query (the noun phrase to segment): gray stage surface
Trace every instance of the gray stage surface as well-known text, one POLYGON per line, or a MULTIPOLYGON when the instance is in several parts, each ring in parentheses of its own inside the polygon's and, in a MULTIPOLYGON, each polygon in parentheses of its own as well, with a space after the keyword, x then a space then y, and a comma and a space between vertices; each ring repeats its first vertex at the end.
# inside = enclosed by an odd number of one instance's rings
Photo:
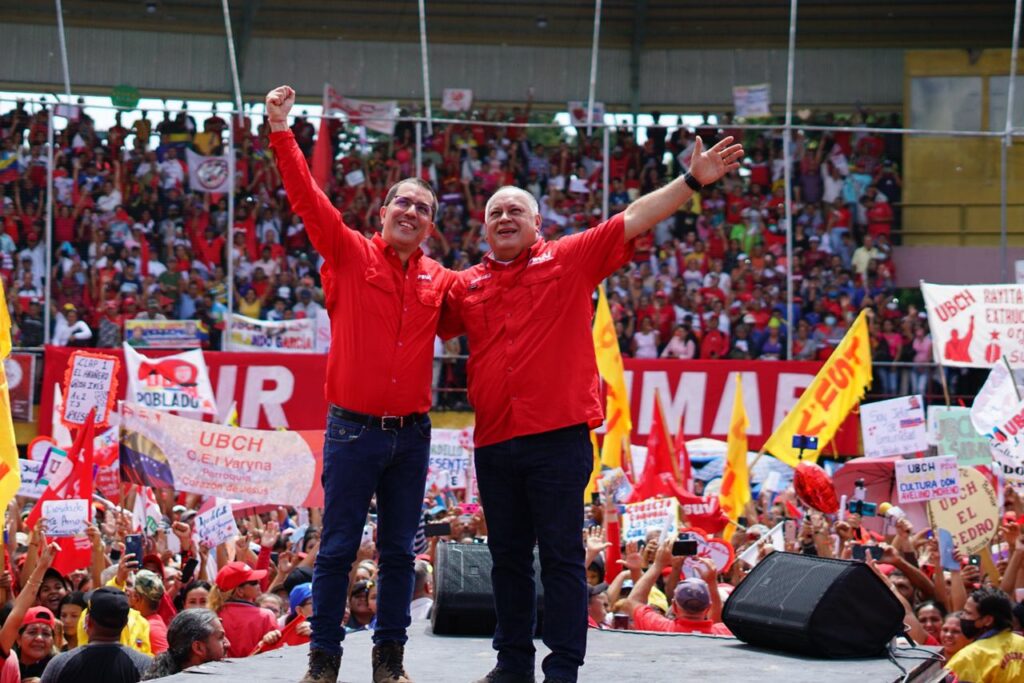
MULTIPOLYGON (((591 631, 588 635, 588 655, 579 679, 583 683, 612 683, 629 679, 646 682, 694 681, 778 683, 877 683, 902 680, 902 673, 889 659, 815 660, 750 647, 735 639, 683 634, 655 634, 618 631, 591 631)), ((406 669, 417 683, 469 683, 488 672, 495 661, 489 638, 433 636, 429 624, 418 630, 414 625, 406 649, 406 669)), ((224 683, 296 683, 305 672, 307 647, 289 647, 254 657, 207 664, 161 680, 182 683, 198 683, 203 675, 224 683)), ((346 636, 340 679, 343 683, 362 683, 371 679, 370 656, 371 645, 370 632, 359 632, 346 636)), ((899 658, 904 668, 914 672, 911 681, 933 681, 940 667, 918 659, 926 655, 919 649, 899 658)), ((537 640, 537 682, 544 680, 540 664, 548 650, 537 640)))

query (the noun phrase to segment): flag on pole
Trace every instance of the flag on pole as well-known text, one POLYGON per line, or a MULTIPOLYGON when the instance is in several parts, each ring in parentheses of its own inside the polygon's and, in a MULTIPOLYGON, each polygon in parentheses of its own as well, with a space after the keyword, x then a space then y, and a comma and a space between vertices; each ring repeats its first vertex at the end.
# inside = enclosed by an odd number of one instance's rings
POLYGON ((675 438, 675 450, 678 457, 681 461, 680 475, 682 488, 687 492, 692 494, 693 488, 693 476, 691 463, 689 454, 685 444, 685 438, 683 428, 683 419, 681 417, 678 431, 675 438))
POLYGON ((609 468, 622 467, 629 477, 633 477, 629 447, 632 426, 629 397, 626 391, 624 367, 618 345, 618 341, 606 296, 603 287, 599 287, 599 295, 593 329, 593 337, 597 364, 600 376, 605 383, 607 391, 606 414, 606 422, 607 430, 602 447, 601 458, 602 465, 609 468))
POLYGON ((189 186, 193 192, 212 193, 224 193, 230 191, 230 176, 227 156, 204 156, 196 153, 189 149, 185 149, 189 175, 189 186))
POLYGON ((638 502, 661 495, 665 497, 676 497, 681 492, 679 470, 671 436, 667 426, 659 395, 656 391, 654 412, 651 430, 647 442, 647 457, 642 472, 636 481, 635 487, 630 497, 630 502, 638 502))
POLYGON ((5 359, 9 356, 12 347, 11 334, 11 323, 3 286, 0 283, 0 503, 4 510, 16 494, 21 485, 20 474, 9 391, 4 364, 5 359))
POLYGON ((749 423, 743 402, 741 374, 735 373, 736 387, 727 441, 726 462, 719 497, 722 510, 730 521, 724 535, 725 540, 731 538, 737 519, 742 516, 746 505, 751 499, 748 464, 747 431, 749 423))
POLYGON ((161 511, 152 488, 139 485, 133 509, 133 529, 135 533, 141 533, 147 536, 153 536, 159 528, 162 517, 161 511))
POLYGON ((799 449, 793 447, 793 436, 818 436, 818 450, 803 449, 803 459, 815 463, 821 451, 829 443, 851 410, 858 404, 872 382, 871 350, 865 308, 858 317, 791 410, 765 443, 763 450, 794 468, 800 460, 799 449))

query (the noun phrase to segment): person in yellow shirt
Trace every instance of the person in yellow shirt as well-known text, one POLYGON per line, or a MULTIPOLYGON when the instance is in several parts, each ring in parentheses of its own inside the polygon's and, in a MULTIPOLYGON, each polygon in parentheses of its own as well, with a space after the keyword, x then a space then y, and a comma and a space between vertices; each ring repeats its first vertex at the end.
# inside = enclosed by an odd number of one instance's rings
POLYGON ((1012 602, 1003 592, 993 588, 981 588, 973 592, 966 602, 960 622, 964 636, 975 639, 951 658, 945 667, 954 674, 958 683, 1010 683, 1016 681, 1024 681, 1024 638, 1012 631, 1012 602))

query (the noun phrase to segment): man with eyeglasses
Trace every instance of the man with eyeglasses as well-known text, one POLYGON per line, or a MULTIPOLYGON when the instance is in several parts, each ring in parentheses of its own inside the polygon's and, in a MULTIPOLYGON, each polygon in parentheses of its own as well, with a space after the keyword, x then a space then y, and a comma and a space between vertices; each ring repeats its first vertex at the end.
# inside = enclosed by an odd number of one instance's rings
POLYGON ((380 578, 377 624, 373 637, 373 682, 409 682, 402 662, 414 583, 413 541, 419 521, 429 459, 431 390, 433 347, 442 301, 455 276, 422 252, 420 246, 433 229, 437 200, 431 186, 418 178, 406 178, 390 188, 380 212, 382 231, 368 240, 344 224, 337 209, 315 183, 286 120, 295 100, 295 90, 284 85, 268 92, 265 105, 271 131, 270 140, 292 209, 301 216, 312 243, 324 259, 321 276, 332 327, 325 391, 329 406, 324 448, 323 484, 325 497, 322 538, 314 570, 312 632, 309 667, 301 683, 336 683, 342 651, 344 605, 351 565, 360 546, 369 503, 376 492, 379 524, 380 578))

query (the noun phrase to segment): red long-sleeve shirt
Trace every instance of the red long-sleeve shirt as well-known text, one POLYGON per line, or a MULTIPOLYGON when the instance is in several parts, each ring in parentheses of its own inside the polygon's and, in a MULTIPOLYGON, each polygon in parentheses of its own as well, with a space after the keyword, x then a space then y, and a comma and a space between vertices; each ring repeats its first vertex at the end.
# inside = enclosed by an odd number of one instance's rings
POLYGON ((331 327, 331 345, 328 358, 325 394, 328 402, 353 411, 376 415, 402 415, 430 410, 433 346, 443 299, 454 279, 455 275, 417 249, 404 269, 398 254, 377 234, 370 241, 344 224, 338 211, 316 185, 291 131, 272 132, 270 140, 292 209, 302 217, 311 242, 325 260, 322 276, 331 327))

